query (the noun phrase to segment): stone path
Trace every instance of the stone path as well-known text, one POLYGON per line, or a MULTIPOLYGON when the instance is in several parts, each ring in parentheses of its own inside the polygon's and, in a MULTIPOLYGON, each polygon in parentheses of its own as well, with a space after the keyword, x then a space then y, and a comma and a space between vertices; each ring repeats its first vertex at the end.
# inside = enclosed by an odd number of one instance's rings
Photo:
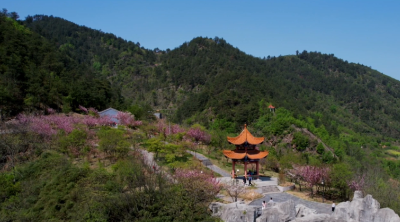
POLYGON ((264 199, 267 203, 269 201, 272 196, 274 202, 283 202, 288 200, 291 199, 294 201, 295 205, 300 204, 301 204, 311 209, 315 209, 317 213, 322 213, 331 214, 331 205, 329 204, 320 203, 311 201, 304 200, 297 197, 289 194, 287 193, 268 193, 270 194, 266 194, 263 198, 253 201, 248 205, 258 206, 262 206, 262 202, 264 199))
POLYGON ((217 166, 213 165, 211 161, 208 158, 201 154, 196 152, 190 151, 188 150, 187 152, 191 154, 201 161, 203 165, 215 172, 219 174, 223 177, 231 177, 231 175, 229 173, 222 169, 217 166))
MULTIPOLYGON (((154 167, 154 169, 161 169, 159 165, 154 160, 154 154, 143 149, 138 149, 138 151, 142 154, 145 159, 146 166, 147 165, 151 167, 154 167)), ((166 178, 172 182, 176 182, 174 178, 168 173, 164 171, 161 172, 157 170, 156 172, 158 173, 162 173, 166 178)))

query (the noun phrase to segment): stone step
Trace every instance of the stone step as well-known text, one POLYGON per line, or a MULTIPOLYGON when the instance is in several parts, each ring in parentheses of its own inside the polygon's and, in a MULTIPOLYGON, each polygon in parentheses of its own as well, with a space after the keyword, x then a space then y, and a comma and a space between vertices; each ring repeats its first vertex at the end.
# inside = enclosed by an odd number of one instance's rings
POLYGON ((214 165, 212 163, 209 159, 204 159, 206 160, 202 160, 203 165, 208 166, 214 165))

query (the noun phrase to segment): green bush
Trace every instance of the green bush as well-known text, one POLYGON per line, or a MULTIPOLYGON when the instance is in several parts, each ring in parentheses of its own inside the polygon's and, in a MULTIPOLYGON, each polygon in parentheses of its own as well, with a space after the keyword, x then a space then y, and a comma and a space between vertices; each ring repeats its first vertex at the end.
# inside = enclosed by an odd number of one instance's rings
POLYGON ((100 140, 99 145, 99 149, 104 152, 108 154, 115 154, 119 156, 124 156, 129 151, 130 143, 127 142, 124 137, 124 130, 120 129, 107 128, 103 128, 98 132, 98 136, 100 140))
POLYGON ((317 146, 316 150, 318 154, 324 154, 325 150, 325 149, 322 143, 319 143, 317 146))
POLYGON ((295 144, 296 144, 296 149, 299 151, 303 151, 307 148, 309 144, 309 140, 308 137, 307 137, 300 132, 297 132, 293 135, 294 137, 292 142, 295 144))
POLYGON ((84 147, 86 143, 87 135, 86 131, 77 129, 74 129, 69 135, 65 136, 62 135, 59 140, 58 145, 59 143, 59 150, 64 153, 71 153, 71 149, 75 149, 78 152, 80 152, 84 147))
POLYGON ((322 156, 322 161, 325 163, 330 163, 334 162, 334 157, 332 153, 330 152, 325 152, 322 156))

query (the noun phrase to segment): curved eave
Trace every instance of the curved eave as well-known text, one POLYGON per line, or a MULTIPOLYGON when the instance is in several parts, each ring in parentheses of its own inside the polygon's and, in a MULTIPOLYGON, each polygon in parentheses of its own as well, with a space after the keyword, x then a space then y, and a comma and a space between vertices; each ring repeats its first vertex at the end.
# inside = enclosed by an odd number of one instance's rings
POLYGON ((261 159, 267 157, 269 153, 268 151, 262 151, 256 154, 249 154, 248 152, 247 157, 250 159, 254 159, 252 160, 257 159, 261 159))
POLYGON ((248 158, 253 160, 260 159, 267 157, 269 153, 268 151, 264 151, 252 153, 239 152, 230 150, 223 150, 223 153, 227 158, 234 159, 238 160, 243 159, 247 156, 248 158))
POLYGON ((233 159, 241 159, 245 158, 246 154, 247 153, 237 153, 230 150, 223 150, 223 154, 228 158, 233 159))
POLYGON ((262 143, 264 141, 264 137, 255 137, 248 131, 246 127, 245 127, 243 131, 236 137, 227 137, 228 142, 235 145, 240 145, 245 143, 246 142, 249 144, 253 145, 257 145, 262 143))

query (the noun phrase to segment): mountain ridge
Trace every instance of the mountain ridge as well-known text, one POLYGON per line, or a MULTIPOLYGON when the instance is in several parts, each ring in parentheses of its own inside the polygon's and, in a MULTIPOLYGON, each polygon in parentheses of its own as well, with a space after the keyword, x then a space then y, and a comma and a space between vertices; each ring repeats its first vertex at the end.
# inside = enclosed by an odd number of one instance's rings
MULTIPOLYGON (((234 124, 239 123, 236 128, 244 122, 253 122, 260 116, 258 103, 263 99, 279 107, 284 107, 292 112, 296 116, 307 116, 323 112, 324 118, 323 123, 325 127, 332 128, 330 122, 339 120, 331 117, 338 111, 348 120, 340 119, 342 123, 351 120, 355 122, 363 122, 356 127, 364 133, 375 133, 379 131, 396 138, 400 130, 398 113, 400 92, 397 88, 399 82, 365 66, 347 62, 328 54, 304 51, 295 55, 275 57, 259 58, 247 54, 234 47, 221 38, 210 38, 198 37, 172 50, 146 50, 137 43, 133 43, 110 34, 77 25, 64 19, 40 15, 28 17, 23 23, 36 32, 41 33, 73 59, 81 63, 87 63, 93 73, 98 76, 106 77, 115 87, 120 88, 123 95, 128 100, 124 106, 145 101, 157 109, 171 109, 177 111, 173 118, 177 123, 189 119, 209 125, 216 119, 224 119, 234 124), (200 116, 203 112, 209 114, 207 118, 200 116), (87 40, 82 41, 80 36, 87 40)), ((327 130, 331 133, 335 133, 335 128, 327 130)))

